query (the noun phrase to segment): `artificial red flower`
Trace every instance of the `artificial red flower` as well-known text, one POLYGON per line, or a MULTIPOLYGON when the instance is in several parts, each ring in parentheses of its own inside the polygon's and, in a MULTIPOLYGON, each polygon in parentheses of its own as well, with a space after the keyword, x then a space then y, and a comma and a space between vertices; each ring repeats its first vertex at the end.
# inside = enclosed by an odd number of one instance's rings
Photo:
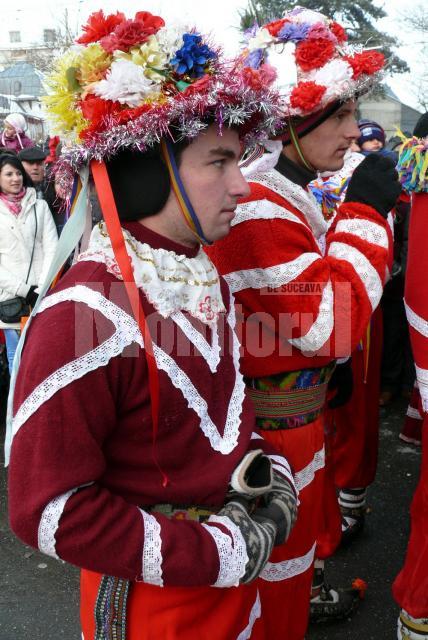
POLYGON ((125 52, 129 51, 131 47, 137 44, 141 45, 152 35, 156 33, 164 23, 163 19, 146 12, 138 12, 139 18, 134 20, 127 20, 118 25, 114 31, 100 40, 100 43, 106 52, 112 53, 116 50, 120 50, 125 52))
POLYGON ((338 23, 334 21, 330 24, 330 28, 333 33, 337 39, 339 43, 344 42, 346 41, 348 37, 343 27, 338 23))
POLYGON ((326 87, 319 85, 312 81, 301 82, 295 87, 294 87, 290 96, 290 103, 292 107, 308 113, 314 111, 319 104, 326 90, 326 87))
POLYGON ((286 19, 281 19, 272 22, 266 25, 265 26, 265 27, 269 32, 272 36, 276 37, 284 25, 287 21, 286 19))
POLYGON ((123 108, 121 104, 117 101, 105 100, 98 97, 92 94, 88 94, 84 100, 80 101, 79 105, 84 118, 91 122, 89 129, 96 131, 104 130, 108 125, 108 116, 111 116, 115 114, 123 108))
POLYGON ((203 76, 188 86, 182 93, 187 96, 192 95, 196 93, 206 93, 208 88, 211 83, 211 76, 205 73, 203 76))
POLYGON ((119 112, 115 114, 115 120, 116 124, 124 124, 131 120, 135 119, 144 113, 148 112, 153 106, 149 104, 145 104, 138 107, 131 109, 123 109, 119 112))
POLYGON ((123 13, 119 12, 105 16, 103 10, 91 14, 86 25, 82 27, 84 32, 76 41, 78 44, 86 44, 97 41, 111 33, 119 25, 127 19, 123 13))
POLYGON ((321 38, 301 42, 296 48, 295 55, 296 61, 303 71, 307 72, 325 65, 333 56, 335 49, 334 43, 327 39, 321 38))
POLYGON ((146 11, 140 11, 135 14, 134 20, 138 21, 143 23, 146 29, 150 28, 154 29, 153 30, 152 34, 155 34, 161 27, 165 26, 165 22, 160 16, 156 16, 146 11))
POLYGON ((245 67, 242 72, 242 75, 244 83, 251 88, 256 91, 260 90, 264 85, 263 79, 259 71, 250 67, 245 67))
POLYGON ((383 54, 377 51, 369 51, 371 50, 358 53, 351 57, 346 57, 347 62, 350 64, 353 70, 353 78, 356 79, 364 74, 369 75, 381 70, 386 62, 383 54))

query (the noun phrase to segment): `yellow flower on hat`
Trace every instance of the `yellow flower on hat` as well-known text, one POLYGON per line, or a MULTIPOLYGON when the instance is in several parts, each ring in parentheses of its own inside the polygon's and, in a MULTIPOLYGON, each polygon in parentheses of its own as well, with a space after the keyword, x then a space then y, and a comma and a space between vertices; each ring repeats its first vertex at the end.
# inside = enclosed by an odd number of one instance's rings
POLYGON ((78 60, 78 69, 76 75, 77 79, 81 85, 84 85, 99 81, 104 78, 108 69, 111 65, 112 59, 98 43, 92 43, 81 50, 78 60))
POLYGON ((69 50, 57 63, 54 73, 47 79, 46 84, 50 93, 43 98, 43 102, 49 112, 50 119, 58 132, 71 131, 75 131, 77 135, 88 126, 88 122, 83 116, 80 109, 76 108, 76 102, 80 96, 80 92, 76 91, 77 83, 76 75, 79 67, 79 62, 80 52, 75 50, 69 50))
POLYGON ((130 60, 135 64, 144 68, 144 73, 147 78, 156 81, 161 81, 165 77, 161 74, 157 73, 157 71, 162 71, 167 66, 168 58, 165 51, 161 50, 159 42, 155 35, 151 35, 145 43, 138 47, 132 47, 128 54, 117 50, 114 55, 115 58, 124 58, 130 60))

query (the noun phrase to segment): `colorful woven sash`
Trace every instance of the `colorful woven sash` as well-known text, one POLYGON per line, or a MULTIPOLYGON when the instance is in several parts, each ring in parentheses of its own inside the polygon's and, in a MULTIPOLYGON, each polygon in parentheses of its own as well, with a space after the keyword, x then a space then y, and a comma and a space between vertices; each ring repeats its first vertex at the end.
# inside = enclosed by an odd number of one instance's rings
POLYGON ((325 405, 328 383, 335 364, 331 364, 326 367, 289 372, 272 376, 247 380, 248 392, 254 403, 257 427, 262 430, 276 430, 289 429, 306 425, 313 421, 321 415, 325 405))

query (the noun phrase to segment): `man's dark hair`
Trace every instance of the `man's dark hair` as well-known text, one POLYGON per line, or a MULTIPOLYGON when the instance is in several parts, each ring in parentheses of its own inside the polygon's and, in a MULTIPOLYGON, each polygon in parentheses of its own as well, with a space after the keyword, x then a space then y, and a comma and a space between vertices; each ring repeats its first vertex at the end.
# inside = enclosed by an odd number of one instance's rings
POLYGON ((22 173, 23 179, 23 187, 33 187, 33 183, 31 179, 27 174, 21 162, 17 156, 9 153, 2 153, 0 156, 0 172, 5 165, 10 165, 17 169, 22 173))
MULTIPOLYGON (((124 221, 136 221, 160 212, 167 202, 171 187, 168 170, 160 151, 160 145, 145 152, 140 152, 136 150, 124 149, 105 162, 120 219, 124 221)), ((181 153, 190 142, 185 141, 174 144, 174 154, 177 164, 180 164, 181 153)))

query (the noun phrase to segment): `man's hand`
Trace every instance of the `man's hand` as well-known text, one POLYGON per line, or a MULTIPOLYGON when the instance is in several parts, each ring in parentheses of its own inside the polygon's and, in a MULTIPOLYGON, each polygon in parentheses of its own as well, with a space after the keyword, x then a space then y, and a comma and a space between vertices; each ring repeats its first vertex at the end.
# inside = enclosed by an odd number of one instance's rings
POLYGON ((262 517, 274 521, 277 527, 277 533, 274 544, 276 546, 284 543, 287 539, 297 518, 297 496, 292 486, 285 478, 274 470, 273 477, 272 489, 263 497, 264 505, 256 509, 253 515, 256 518, 262 517))
POLYGON ((245 543, 248 559, 244 575, 241 579, 241 583, 249 583, 257 578, 263 569, 271 553, 277 533, 277 529, 276 525, 273 521, 263 517, 250 517, 244 505, 240 502, 234 500, 227 503, 218 514, 218 516, 227 516, 240 530, 245 543))
POLYGON ((345 198, 345 202, 355 202, 364 204, 372 207, 386 219, 389 213, 394 206, 398 198, 401 191, 401 186, 398 180, 398 174, 395 168, 393 161, 388 158, 377 153, 372 153, 365 158, 358 166, 355 170, 350 181, 345 198))

